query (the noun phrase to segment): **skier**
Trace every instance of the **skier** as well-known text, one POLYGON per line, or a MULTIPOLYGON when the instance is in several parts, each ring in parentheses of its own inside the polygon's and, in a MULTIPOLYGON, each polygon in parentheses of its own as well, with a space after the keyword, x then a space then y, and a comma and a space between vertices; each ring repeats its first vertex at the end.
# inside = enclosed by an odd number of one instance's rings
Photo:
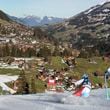
POLYGON ((80 80, 76 82, 75 83, 76 88, 77 86, 81 86, 80 87, 79 89, 75 91, 74 95, 79 96, 88 97, 90 93, 91 89, 91 83, 90 82, 87 74, 84 74, 80 80))

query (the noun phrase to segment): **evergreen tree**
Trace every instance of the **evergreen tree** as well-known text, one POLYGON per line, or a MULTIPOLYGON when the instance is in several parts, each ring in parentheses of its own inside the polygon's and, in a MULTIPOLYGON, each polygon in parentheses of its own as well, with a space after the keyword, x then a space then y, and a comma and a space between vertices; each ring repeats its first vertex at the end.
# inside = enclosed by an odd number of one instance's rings
POLYGON ((72 54, 71 50, 67 49, 65 49, 62 54, 64 56, 71 56, 72 54))
POLYGON ((18 79, 19 83, 18 85, 18 89, 17 93, 20 94, 27 94, 27 90, 29 93, 29 88, 28 84, 26 80, 25 73, 26 72, 22 71, 18 79))
POLYGON ((34 93, 32 94, 36 93, 36 89, 35 78, 31 78, 31 93, 34 93))
POLYGON ((53 56, 60 56, 61 54, 58 48, 59 47, 55 47, 53 54, 53 56))
POLYGON ((43 58, 50 56, 51 56, 51 51, 48 47, 44 46, 40 49, 40 50, 38 54, 39 54, 40 57, 45 57, 43 58))

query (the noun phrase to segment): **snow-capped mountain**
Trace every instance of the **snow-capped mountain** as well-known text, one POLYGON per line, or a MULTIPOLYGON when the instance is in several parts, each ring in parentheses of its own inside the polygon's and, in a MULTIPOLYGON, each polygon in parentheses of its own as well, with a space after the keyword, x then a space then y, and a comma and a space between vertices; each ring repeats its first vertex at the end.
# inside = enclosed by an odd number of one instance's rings
POLYGON ((107 2, 110 2, 110 0, 100 0, 100 3, 98 4, 102 5, 107 2))
POLYGON ((65 20, 63 18, 51 17, 43 16, 45 17, 41 18, 36 16, 30 15, 32 16, 27 16, 23 18, 19 18, 11 16, 10 18, 13 20, 14 20, 25 25, 30 26, 39 26, 51 24, 64 22, 63 21, 65 20))

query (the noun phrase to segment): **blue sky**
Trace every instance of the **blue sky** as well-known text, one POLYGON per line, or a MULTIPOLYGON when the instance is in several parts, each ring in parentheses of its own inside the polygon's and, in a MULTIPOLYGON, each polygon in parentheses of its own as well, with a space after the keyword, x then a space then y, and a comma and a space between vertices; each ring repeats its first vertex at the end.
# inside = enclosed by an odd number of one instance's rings
POLYGON ((61 17, 65 17, 66 18, 71 17, 76 14, 89 8, 90 7, 95 5, 105 0, 0 0, 0 10, 2 10, 8 14, 19 17, 30 15, 35 15, 40 17, 47 16, 61 17))

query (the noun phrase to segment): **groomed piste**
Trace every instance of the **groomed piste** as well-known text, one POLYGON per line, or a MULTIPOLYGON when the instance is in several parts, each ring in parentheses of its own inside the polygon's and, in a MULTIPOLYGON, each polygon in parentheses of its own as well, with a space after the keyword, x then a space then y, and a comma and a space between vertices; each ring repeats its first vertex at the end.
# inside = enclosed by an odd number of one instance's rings
POLYGON ((105 89, 100 89, 96 90, 92 90, 89 97, 86 98, 82 97, 78 97, 70 94, 72 94, 71 92, 57 93, 44 93, 29 95, 14 95, 0 96, 0 110, 109 110, 110 106, 110 100, 107 100, 105 94, 105 89))

